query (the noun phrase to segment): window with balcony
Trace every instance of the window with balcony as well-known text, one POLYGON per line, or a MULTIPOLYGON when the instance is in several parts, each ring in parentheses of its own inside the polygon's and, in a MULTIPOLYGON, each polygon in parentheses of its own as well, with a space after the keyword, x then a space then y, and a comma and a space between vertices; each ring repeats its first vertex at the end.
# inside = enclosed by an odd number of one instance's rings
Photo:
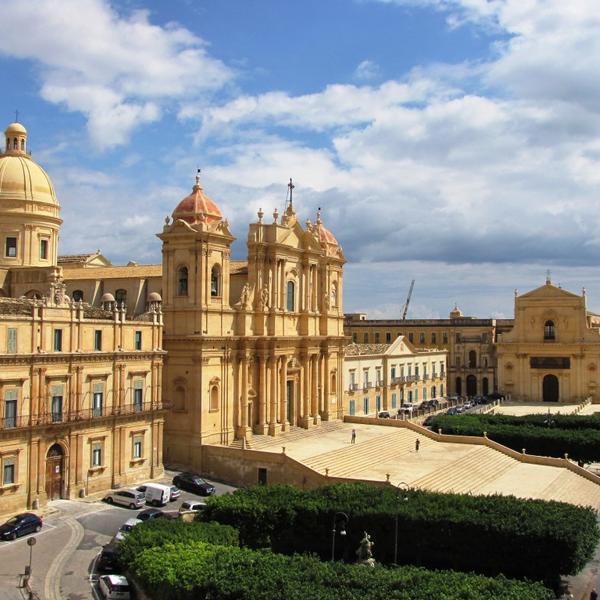
POLYGON ((101 382, 93 385, 92 402, 92 413, 93 417, 101 417, 103 414, 103 402, 104 386, 101 382))
POLYGON ((431 336, 431 342, 432 344, 436 344, 437 342, 437 338, 436 333, 432 333, 431 336))
POLYGON ((17 389, 7 389, 4 393, 4 428, 14 428, 17 424, 17 389))
POLYGON ((140 379, 134 381, 133 398, 134 412, 141 412, 143 408, 143 393, 144 381, 140 379))
POLYGON ((63 400, 62 389, 60 393, 55 391, 51 398, 51 417, 53 423, 58 423, 63 421, 63 400))
POLYGON ((82 290, 75 290, 74 292, 73 290, 72 298, 74 302, 79 302, 83 301, 84 297, 84 294, 82 290))
POLYGON ((477 364, 477 355, 475 350, 471 350, 470 352, 469 350, 469 368, 476 368, 477 364))
POLYGON ((397 367, 393 366, 391 368, 391 377, 392 383, 396 378, 396 368, 397 367))
POLYGON ((366 397, 363 400, 363 411, 365 415, 368 415, 369 411, 369 399, 370 398, 366 397))
POLYGON ((115 297, 116 305, 120 307, 125 307, 127 303, 127 291, 124 289, 117 289, 115 293, 115 297))
POLYGON ((396 393, 392 393, 391 398, 391 408, 393 409, 397 408, 397 395, 396 393))
POLYGON ((427 399, 427 388, 424 387, 422 391, 423 395, 423 401, 426 401, 427 399))

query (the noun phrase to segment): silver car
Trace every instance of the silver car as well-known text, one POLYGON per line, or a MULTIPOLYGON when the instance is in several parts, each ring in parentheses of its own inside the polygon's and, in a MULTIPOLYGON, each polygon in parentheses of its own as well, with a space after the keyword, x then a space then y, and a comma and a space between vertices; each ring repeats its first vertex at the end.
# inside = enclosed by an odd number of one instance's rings
POLYGON ((116 490, 109 493, 104 497, 104 501, 110 504, 118 504, 133 509, 138 509, 145 505, 145 494, 134 489, 124 489, 122 490, 116 490))

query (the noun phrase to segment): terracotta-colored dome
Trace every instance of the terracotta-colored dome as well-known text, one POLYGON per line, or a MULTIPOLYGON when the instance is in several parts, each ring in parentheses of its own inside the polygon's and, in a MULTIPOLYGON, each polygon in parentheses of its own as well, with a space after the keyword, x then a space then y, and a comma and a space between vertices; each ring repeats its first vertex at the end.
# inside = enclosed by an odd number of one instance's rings
POLYGON ((320 244, 327 244, 333 246, 339 246, 338 242, 334 235, 322 224, 318 224, 317 229, 319 237, 320 244))
POLYGON ((200 222, 210 223, 222 220, 222 214, 216 203, 205 194, 199 182, 199 177, 196 177, 196 181, 191 194, 183 199, 177 206, 172 215, 173 219, 181 219, 191 224, 196 224, 200 222))

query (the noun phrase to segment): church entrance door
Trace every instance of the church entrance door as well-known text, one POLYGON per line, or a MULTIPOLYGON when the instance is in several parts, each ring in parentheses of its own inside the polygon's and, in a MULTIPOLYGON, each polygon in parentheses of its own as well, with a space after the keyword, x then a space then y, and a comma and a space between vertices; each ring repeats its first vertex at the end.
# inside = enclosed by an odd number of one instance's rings
POLYGON ((473 396, 477 395, 477 380, 475 376, 473 375, 468 375, 466 381, 466 392, 467 396, 473 396))
POLYGON ((64 453, 62 447, 58 444, 53 444, 48 451, 46 462, 46 483, 45 487, 47 496, 49 500, 57 499, 61 498, 64 484, 64 453))
POLYGON ((558 402, 559 398, 559 383, 558 378, 554 375, 549 374, 549 375, 544 376, 543 383, 543 402, 558 402))

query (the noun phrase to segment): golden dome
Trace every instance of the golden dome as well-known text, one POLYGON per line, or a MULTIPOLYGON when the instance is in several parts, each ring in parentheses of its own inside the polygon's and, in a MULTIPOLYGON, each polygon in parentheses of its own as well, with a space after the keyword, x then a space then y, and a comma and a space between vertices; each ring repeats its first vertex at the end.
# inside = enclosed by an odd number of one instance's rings
POLYGON ((21 123, 17 122, 13 122, 8 125, 5 131, 5 135, 12 134, 27 134, 27 130, 26 129, 21 123))
POLYGON ((193 188, 192 193, 181 201, 173 212, 172 216, 174 220, 181 219, 191 224, 196 224, 200 222, 210 223, 222 220, 222 214, 216 203, 205 194, 199 182, 199 177, 196 175, 196 183, 193 188))
POLYGON ((25 155, 0 155, 0 209, 3 200, 15 200, 34 201, 58 206, 58 201, 56 197, 53 185, 47 173, 35 162, 25 155))
POLYGON ((459 309, 457 305, 456 304, 454 308, 450 313, 450 317, 451 319, 455 319, 463 317, 463 312, 459 309))

